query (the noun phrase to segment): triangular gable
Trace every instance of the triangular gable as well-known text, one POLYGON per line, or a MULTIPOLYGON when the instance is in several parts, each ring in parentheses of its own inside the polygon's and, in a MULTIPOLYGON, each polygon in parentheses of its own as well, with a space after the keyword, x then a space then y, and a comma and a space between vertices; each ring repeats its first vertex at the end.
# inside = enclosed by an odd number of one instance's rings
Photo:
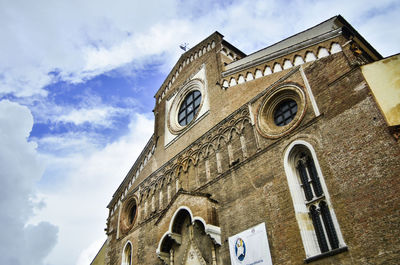
POLYGON ((157 99, 168 91, 179 73, 180 72, 195 60, 196 60, 200 51, 202 55, 208 52, 215 47, 217 43, 221 42, 223 35, 216 31, 205 39, 189 50, 182 54, 166 78, 155 95, 154 97, 157 99))

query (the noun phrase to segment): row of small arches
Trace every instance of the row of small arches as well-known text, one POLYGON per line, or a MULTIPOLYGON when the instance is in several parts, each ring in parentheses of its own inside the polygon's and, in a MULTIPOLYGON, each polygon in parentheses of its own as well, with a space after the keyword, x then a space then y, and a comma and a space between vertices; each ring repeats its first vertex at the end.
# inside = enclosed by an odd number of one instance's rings
POLYGON ((264 72, 257 68, 254 73, 248 72, 244 77, 241 73, 237 78, 233 77, 228 80, 223 80, 222 85, 224 89, 249 81, 265 76, 269 75, 276 72, 279 72, 286 69, 309 62, 314 61, 318 59, 323 58, 335 53, 342 51, 340 44, 336 43, 332 43, 329 50, 323 47, 319 48, 316 56, 312 51, 306 51, 304 58, 299 55, 295 55, 293 59, 293 63, 290 59, 285 59, 282 65, 276 61, 272 68, 268 65, 264 68, 264 72))
MULTIPOLYGON (((174 180, 176 180, 177 175, 183 171, 184 173, 190 164, 196 166, 198 162, 200 157, 207 157, 212 149, 215 153, 215 151, 220 148, 221 143, 228 144, 232 137, 234 133, 239 136, 243 131, 245 124, 251 123, 247 117, 242 117, 235 121, 237 122, 232 123, 227 127, 225 129, 219 130, 219 133, 213 137, 207 140, 207 142, 198 146, 195 150, 191 151, 189 155, 187 153, 183 159, 178 159, 177 163, 176 163, 165 171, 162 177, 159 177, 155 180, 151 181, 146 184, 143 183, 142 187, 138 195, 139 203, 142 203, 143 200, 147 200, 149 196, 154 195, 158 190, 163 188, 166 183, 170 183, 174 180)), ((114 207, 112 213, 115 211, 118 206, 126 196, 129 196, 128 192, 129 188, 127 188, 121 197, 118 204, 114 207)))
POLYGON ((216 135, 211 139, 205 143, 199 146, 197 149, 190 152, 190 155, 186 155, 182 160, 178 159, 177 163, 175 163, 164 172, 162 176, 155 180, 147 184, 143 184, 144 186, 141 190, 139 196, 139 203, 154 195, 158 190, 163 188, 166 183, 172 183, 174 179, 176 181, 179 174, 186 171, 190 165, 197 166, 201 156, 203 158, 208 157, 211 151, 216 152, 220 148, 221 144, 228 144, 232 137, 234 133, 239 136, 243 130, 244 123, 250 124, 250 121, 246 118, 239 120, 235 125, 228 126, 220 133, 216 135), (241 123, 240 125, 237 123, 241 123))
MULTIPOLYGON (((204 155, 209 153, 211 149, 216 150, 221 145, 221 141, 225 142, 232 137, 232 133, 240 134, 243 129, 244 123, 250 121, 246 118, 240 119, 234 124, 225 129, 222 134, 219 134, 211 139, 211 142, 205 143, 202 147, 197 150, 193 152, 198 156, 200 153, 204 155), (211 143, 217 141, 217 144, 211 143)), ((134 175, 130 180, 128 185, 125 188, 119 199, 117 204, 115 204, 112 210, 111 215, 115 212, 117 208, 122 202, 127 195, 129 190, 133 183, 149 160, 154 152, 154 147, 150 149, 142 159, 143 160, 138 167, 134 175)), ((182 162, 175 166, 173 170, 169 170, 166 175, 170 175, 171 179, 176 171, 180 171, 179 167, 183 167, 183 170, 186 170, 187 164, 182 162)), ((198 157, 192 157, 188 159, 191 160, 194 165, 197 164, 198 157)), ((153 192, 157 189, 158 183, 154 183, 149 186, 153 186, 153 192)), ((187 159, 185 159, 185 162, 188 162, 187 159)))
POLYGON ((224 47, 221 49, 221 53, 223 54, 233 61, 235 61, 239 59, 237 55, 235 53, 224 47))
MULTIPOLYGON (((136 169, 136 171, 131 178, 128 185, 125 187, 124 191, 120 196, 118 203, 115 204, 112 210, 112 214, 116 209, 119 205, 120 205, 122 201, 126 196, 133 183, 139 175, 140 173, 143 169, 154 153, 155 149, 155 145, 154 142, 151 146, 143 156, 138 158, 138 159, 142 159, 141 163, 139 165, 136 169)), ((152 140, 153 139, 149 140, 152 141, 152 140)))
POLYGON ((198 50, 187 56, 179 66, 178 68, 172 76, 171 80, 170 80, 164 88, 162 93, 159 97, 158 99, 158 103, 160 103, 162 99, 163 99, 170 88, 177 78, 184 67, 203 55, 207 52, 214 48, 215 48, 215 41, 211 41, 213 42, 209 43, 198 50))

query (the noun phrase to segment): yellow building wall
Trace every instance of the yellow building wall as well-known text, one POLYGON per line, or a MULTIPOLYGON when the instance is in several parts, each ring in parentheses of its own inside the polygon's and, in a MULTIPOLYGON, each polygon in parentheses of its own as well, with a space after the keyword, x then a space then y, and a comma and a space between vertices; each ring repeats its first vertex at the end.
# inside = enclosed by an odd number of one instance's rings
POLYGON ((361 67, 362 71, 383 114, 389 126, 393 126, 400 125, 400 54, 398 54, 384 59, 361 67))
POLYGON ((105 263, 105 257, 107 246, 106 242, 105 242, 99 251, 96 256, 93 260, 90 265, 104 265, 105 263))

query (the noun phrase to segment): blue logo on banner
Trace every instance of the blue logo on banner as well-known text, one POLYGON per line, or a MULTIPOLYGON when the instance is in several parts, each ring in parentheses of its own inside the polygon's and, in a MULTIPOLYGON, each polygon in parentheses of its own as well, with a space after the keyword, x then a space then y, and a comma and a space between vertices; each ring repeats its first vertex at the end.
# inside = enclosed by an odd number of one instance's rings
POLYGON ((246 246, 244 240, 240 238, 239 237, 236 241, 235 246, 235 253, 236 257, 239 261, 243 261, 246 255, 246 246))

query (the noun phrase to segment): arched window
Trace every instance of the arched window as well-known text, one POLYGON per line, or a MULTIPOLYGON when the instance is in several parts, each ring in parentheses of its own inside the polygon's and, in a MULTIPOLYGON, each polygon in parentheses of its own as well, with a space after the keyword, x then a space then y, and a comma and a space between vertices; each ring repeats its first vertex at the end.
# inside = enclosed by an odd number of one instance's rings
POLYGON ((295 164, 297 175, 303 189, 306 201, 308 202, 323 195, 323 193, 320 182, 318 174, 312 157, 309 153, 307 149, 298 152, 295 159, 295 164))
POLYGON ((294 141, 288 148, 285 154, 284 162, 285 170, 296 214, 296 218, 299 226, 307 260, 313 260, 320 257, 324 257, 326 254, 339 253, 348 249, 344 242, 332 207, 330 201, 329 196, 319 164, 314 150, 309 143, 302 141, 294 141))
POLYGON ((132 265, 132 244, 128 241, 125 245, 123 252, 122 258, 122 262, 121 265, 132 265))

